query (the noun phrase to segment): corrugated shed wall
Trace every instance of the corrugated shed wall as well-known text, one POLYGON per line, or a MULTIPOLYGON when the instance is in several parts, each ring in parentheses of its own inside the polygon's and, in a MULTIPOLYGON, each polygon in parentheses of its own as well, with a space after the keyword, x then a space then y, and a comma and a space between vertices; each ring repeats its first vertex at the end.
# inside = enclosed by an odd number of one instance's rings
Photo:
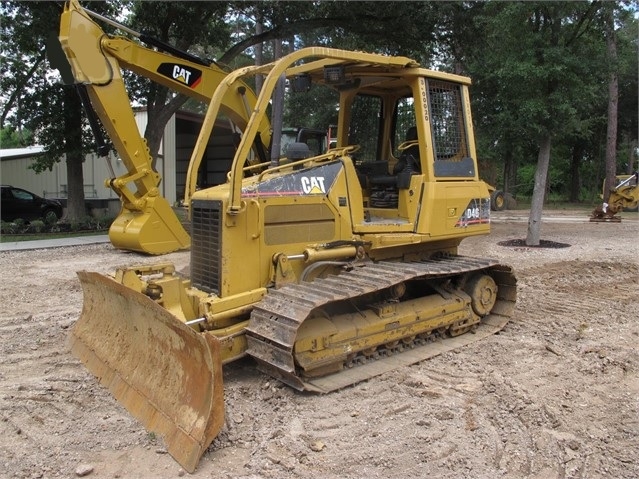
MULTIPOLYGON (((176 193, 175 170, 175 138, 176 134, 175 121, 175 115, 173 115, 165 127, 163 140, 158 151, 159 156, 156 163, 156 169, 160 174, 162 179, 159 186, 161 194, 172 204, 176 202, 176 193)), ((141 135, 145 135, 144 134, 148 120, 148 115, 146 110, 140 109, 135 111, 135 118, 141 135)))
MULTIPOLYGON (((58 163, 53 166, 52 170, 37 174, 28 167, 36 161, 33 157, 24 157, 15 159, 3 158, 0 164, 0 182, 25 189, 42 196, 50 198, 66 198, 67 184, 66 164, 64 158, 58 163)), ((171 204, 176 201, 175 170, 175 117, 172 117, 165 129, 165 136, 157 163, 157 169, 162 177, 160 188, 161 193, 171 204), (166 146, 167 155, 162 156, 163 147, 166 146)), ((88 154, 83 165, 83 172, 86 198, 112 199, 117 197, 113 191, 104 185, 105 180, 112 177, 106 158, 98 158, 95 154, 88 154)), ((109 155, 109 159, 116 177, 127 173, 126 169, 116 153, 112 151, 109 155)), ((136 111, 136 122, 142 135, 146 127, 147 115, 146 111, 136 111)), ((131 183, 130 188, 136 188, 131 183)))
MULTIPOLYGON (((14 159, 3 158, 0 167, 0 177, 2 184, 8 184, 25 189, 42 196, 50 198, 67 198, 67 183, 66 163, 64 158, 53 166, 52 170, 40 173, 36 173, 28 167, 35 162, 35 158, 31 157, 14 159)), ((83 165, 84 187, 86 199, 97 198, 102 199, 117 198, 113 191, 104 185, 104 181, 111 176, 106 159, 98 157, 94 154, 88 154, 83 165)), ((112 152, 109 158, 116 176, 126 173, 126 169, 112 152)))
MULTIPOLYGON (((28 167, 35 162, 34 158, 7 159, 3 158, 0 168, 0 179, 1 183, 23 188, 45 197, 52 198, 67 198, 67 184, 66 164, 64 160, 54 165, 51 171, 46 171, 38 174, 28 167)), ((85 197, 102 199, 117 198, 116 194, 104 184, 107 179, 112 178, 107 159, 97 157, 94 153, 86 156, 83 168, 85 197)), ((111 152, 109 159, 116 176, 125 175, 127 171, 122 162, 111 152)), ((163 169, 161 158, 158 162, 158 168, 163 169)))
POLYGON ((35 162, 33 157, 23 157, 25 158, 11 159, 3 158, 0 164, 0 182, 6 185, 10 185, 28 190, 39 195, 49 197, 55 197, 55 194, 59 189, 62 182, 66 183, 66 171, 64 163, 58 163, 54 165, 52 171, 37 174, 27 167, 35 162))

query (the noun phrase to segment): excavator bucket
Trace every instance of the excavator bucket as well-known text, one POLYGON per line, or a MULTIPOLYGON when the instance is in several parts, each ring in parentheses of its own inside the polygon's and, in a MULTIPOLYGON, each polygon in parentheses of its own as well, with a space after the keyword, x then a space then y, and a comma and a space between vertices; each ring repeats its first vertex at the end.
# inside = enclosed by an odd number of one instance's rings
POLYGON ((128 411, 144 425, 146 429, 163 437, 169 453, 188 472, 194 471, 201 456, 219 432, 224 422, 224 408, 222 372, 218 339, 211 335, 198 333, 184 324, 148 297, 99 274, 83 271, 78 273, 84 295, 82 315, 75 325, 70 336, 71 350, 128 411))
POLYGON ((183 249, 188 249, 191 243, 189 235, 183 227, 180 221, 168 202, 164 197, 155 197, 146 199, 146 208, 142 211, 133 211, 123 208, 118 216, 112 224, 109 231, 109 238, 115 248, 157 255, 165 254, 183 249))

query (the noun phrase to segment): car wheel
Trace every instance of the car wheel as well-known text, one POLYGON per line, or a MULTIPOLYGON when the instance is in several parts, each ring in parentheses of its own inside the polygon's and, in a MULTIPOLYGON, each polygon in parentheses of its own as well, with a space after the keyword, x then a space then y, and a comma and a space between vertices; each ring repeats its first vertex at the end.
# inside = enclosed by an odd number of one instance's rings
POLYGON ((491 209, 495 211, 501 211, 505 209, 505 200, 504 193, 499 190, 495 190, 491 196, 491 209))
POLYGON ((49 210, 45 210, 42 216, 46 224, 52 224, 58 221, 59 217, 56 211, 52 209, 47 209, 49 210))

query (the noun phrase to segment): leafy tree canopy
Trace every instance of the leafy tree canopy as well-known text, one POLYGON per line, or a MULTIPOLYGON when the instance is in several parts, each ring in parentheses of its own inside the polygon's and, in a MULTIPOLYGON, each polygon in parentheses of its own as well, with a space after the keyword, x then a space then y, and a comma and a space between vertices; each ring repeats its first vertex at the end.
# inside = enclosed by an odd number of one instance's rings
MULTIPOLYGON (((606 139, 607 77, 611 68, 617 69, 619 80, 619 138, 626 153, 637 139, 637 3, 588 1, 566 2, 351 2, 326 1, 296 2, 281 1, 175 2, 121 1, 81 2, 84 6, 200 57, 214 59, 232 69, 253 62, 258 45, 264 49, 264 62, 274 59, 273 39, 284 40, 284 51, 315 45, 409 56, 419 61, 422 65, 471 76, 475 123, 482 162, 498 172, 510 157, 514 163, 534 163, 540 135, 549 134, 554 141, 553 165, 570 164, 569 158, 578 156, 582 165, 596 165, 606 139), (618 40, 618 62, 613 66, 607 61, 603 19, 604 7, 613 9, 618 40)), ((57 30, 61 4, 57 2, 30 2, 0 1, 1 62, 0 105, 2 127, 33 131, 33 139, 46 146, 50 153, 41 167, 46 168, 75 146, 64 140, 64 112, 71 100, 47 63, 44 47, 47 37, 57 30)), ((149 108, 149 123, 146 135, 152 153, 157 151, 165 122, 187 99, 130 74, 126 79, 132 100, 149 108)), ((302 105, 293 101, 287 112, 287 125, 324 128, 336 118, 334 97, 318 90, 314 95, 328 95, 319 102, 326 107, 309 117, 302 105)), ((91 144, 88 128, 84 127, 86 145, 91 144)), ((562 175, 576 175, 575 171, 562 170, 562 175)), ((112 27, 101 25, 107 32, 116 33, 112 27)))

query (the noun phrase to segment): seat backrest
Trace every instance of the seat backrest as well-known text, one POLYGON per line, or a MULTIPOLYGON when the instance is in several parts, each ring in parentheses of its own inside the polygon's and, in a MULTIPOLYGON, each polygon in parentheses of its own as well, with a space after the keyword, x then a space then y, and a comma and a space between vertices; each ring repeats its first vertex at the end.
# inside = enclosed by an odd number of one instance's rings
POLYGON ((406 137, 405 141, 410 141, 417 140, 417 131, 416 126, 412 126, 410 127, 409 127, 406 133, 406 137))
MULTIPOLYGON (((406 135, 406 141, 417 141, 417 131, 416 126, 412 126, 408 128, 406 135)), ((415 145, 404 151, 404 154, 411 155, 417 161, 419 161, 419 145, 415 145)))
MULTIPOLYGON (((398 161, 393 169, 393 174, 397 174, 404 170, 409 163, 411 166, 411 172, 420 172, 419 157, 419 145, 416 144, 403 151, 398 161)), ((413 141, 417 140, 417 130, 415 126, 412 126, 407 129, 405 141, 413 141)))

